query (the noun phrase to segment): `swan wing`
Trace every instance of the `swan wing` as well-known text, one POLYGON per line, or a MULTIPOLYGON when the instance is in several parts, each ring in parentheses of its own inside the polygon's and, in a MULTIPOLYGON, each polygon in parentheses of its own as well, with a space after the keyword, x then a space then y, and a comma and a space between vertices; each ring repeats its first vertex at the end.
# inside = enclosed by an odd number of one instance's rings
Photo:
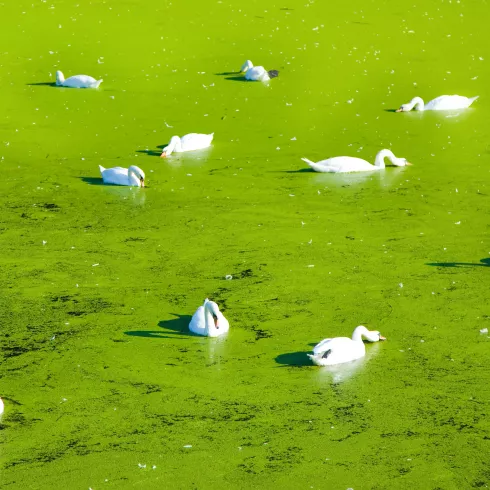
POLYGON ((335 173, 345 173, 363 171, 370 171, 375 170, 378 168, 363 159, 353 157, 341 156, 331 158, 317 162, 313 165, 309 164, 315 171, 335 173))
POLYGON ((313 352, 316 356, 317 354, 321 354, 325 351, 328 350, 328 345, 331 341, 332 340, 331 338, 327 338, 318 343, 313 349, 313 352))
POLYGON ((200 306, 196 311, 193 316, 189 324, 189 329, 190 331, 199 335, 205 335, 205 324, 204 307, 200 306))
POLYGON ((101 170, 102 180, 103 178, 104 183, 108 184, 121 185, 129 185, 128 173, 128 169, 120 167, 114 167, 107 169, 101 170))
POLYGON ((263 66, 256 66, 246 71, 245 75, 245 79, 253 81, 266 81, 270 79, 268 73, 263 66))
POLYGON ((436 98, 427 103, 424 108, 426 110, 446 110, 467 108, 477 98, 469 98, 464 96, 454 95, 444 95, 436 98))
POLYGON ((76 75, 64 80, 62 85, 66 87, 77 88, 85 88, 98 87, 102 81, 97 80, 91 76, 83 75, 76 75))
POLYGON ((317 353, 315 350, 318 346, 315 347, 313 357, 309 356, 315 364, 322 365, 333 365, 351 361, 359 358, 365 356, 365 345, 361 342, 356 342, 349 338, 345 337, 338 337, 331 339, 326 339, 320 343, 321 347, 317 353))

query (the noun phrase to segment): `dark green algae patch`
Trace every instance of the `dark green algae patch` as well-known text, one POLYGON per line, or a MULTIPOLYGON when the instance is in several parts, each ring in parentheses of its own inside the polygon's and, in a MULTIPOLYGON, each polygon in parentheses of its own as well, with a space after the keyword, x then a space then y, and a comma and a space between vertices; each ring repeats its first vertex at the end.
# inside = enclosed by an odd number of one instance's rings
POLYGON ((1 276, 0 393, 7 407, 0 425, 0 481, 3 488, 213 488, 452 489, 488 487, 490 476, 486 459, 490 445, 488 350, 488 296, 489 252, 488 241, 489 171, 487 3, 430 2, 403 7, 390 2, 353 4, 249 2, 173 3, 96 2, 75 4, 61 1, 0 3, 0 100, 4 115, 0 129, 1 276), (381 331, 389 341, 367 347, 367 357, 358 363, 329 370, 311 366, 305 354, 324 337, 350 334, 358 323, 381 331), (315 160, 342 154, 371 159, 384 146, 415 164, 370 175, 319 175, 306 170, 300 156, 315 160), (206 296, 218 302, 232 326, 226 339, 203 339, 188 334, 187 321, 206 296), (392 110, 416 95, 429 99, 447 92, 482 97, 465 113, 394 114, 392 110), (215 131, 215 143, 209 150, 160 160, 157 156, 172 134, 215 131), (101 186, 97 166, 138 165, 147 173, 148 189, 101 186), (247 58, 281 74, 266 86, 219 74, 237 70, 247 58), (52 88, 56 68, 68 76, 82 72, 104 80, 99 92, 52 88))

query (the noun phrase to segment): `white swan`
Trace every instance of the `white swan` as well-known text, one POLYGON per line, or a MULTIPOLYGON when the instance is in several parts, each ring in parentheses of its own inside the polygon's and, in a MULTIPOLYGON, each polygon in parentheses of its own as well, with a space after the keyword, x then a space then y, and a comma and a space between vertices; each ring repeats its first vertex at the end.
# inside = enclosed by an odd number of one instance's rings
POLYGON ((98 88, 101 83, 102 83, 103 79, 97 80, 91 76, 83 75, 76 75, 65 79, 63 74, 59 69, 56 73, 56 85, 59 86, 74 88, 98 88))
POLYGON ((409 103, 401 105, 401 107, 395 111, 398 112, 403 112, 410 111, 414 108, 416 111, 439 110, 446 110, 463 109, 469 107, 479 96, 469 98, 464 96, 454 95, 442 95, 425 104, 422 98, 418 97, 413 98, 409 103))
POLYGON ((190 331, 199 335, 214 337, 227 333, 229 329, 229 324, 227 320, 220 311, 217 304, 212 301, 210 301, 206 298, 203 305, 199 307, 193 316, 189 325, 189 329, 190 331))
POLYGON ((329 339, 325 339, 315 346, 313 350, 313 354, 307 354, 315 365, 323 366, 339 364, 359 359, 365 355, 365 346, 362 339, 364 337, 371 342, 377 342, 383 340, 387 340, 377 331, 369 331, 365 326, 358 326, 354 331, 351 339, 346 337, 340 337, 329 339))
POLYGON ((254 66, 250 60, 248 60, 241 66, 240 72, 245 73, 245 79, 252 81, 260 81, 264 82, 269 80, 278 76, 278 70, 272 70, 268 71, 262 66, 254 66))
POLYGON ((208 134, 191 133, 181 137, 177 136, 173 136, 167 146, 162 151, 161 157, 164 158, 168 156, 173 152, 177 152, 177 153, 196 150, 203 149, 210 146, 214 136, 214 133, 208 134))
POLYGON ((403 158, 397 158, 390 150, 382 149, 376 156, 374 165, 360 158, 343 156, 339 157, 335 157, 320 161, 315 163, 305 158, 302 158, 311 168, 317 172, 343 173, 352 172, 370 171, 384 169, 385 167, 384 159, 387 158, 396 166, 401 166, 412 165, 403 158))
POLYGON ((104 183, 117 185, 130 186, 144 187, 145 185, 144 181, 145 177, 143 170, 138 167, 133 165, 128 168, 117 167, 106 169, 103 166, 99 165, 99 167, 102 177, 104 183))
POLYGON ((4 403, 2 399, 0 397, 0 419, 4 411, 4 403))

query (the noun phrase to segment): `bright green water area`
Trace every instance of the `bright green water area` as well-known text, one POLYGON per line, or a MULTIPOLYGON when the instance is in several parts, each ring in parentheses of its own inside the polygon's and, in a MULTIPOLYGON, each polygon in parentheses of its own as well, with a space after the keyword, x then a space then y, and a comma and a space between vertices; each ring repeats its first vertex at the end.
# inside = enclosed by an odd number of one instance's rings
POLYGON ((488 2, 482 0, 393 2, 257 1, 20 1, 0 3, 0 202, 1 206, 0 393, 6 407, 1 426, 0 481, 4 488, 129 488, 460 489, 488 486, 490 375, 488 369, 488 327, 490 128, 488 2), (388 342, 368 345, 366 359, 334 369, 313 367, 305 355, 315 343, 328 336, 348 336, 359 323, 382 332, 388 342), (315 174, 299 158, 316 160, 342 154, 370 159, 385 146, 414 165, 361 175, 315 174), (232 325, 226 339, 211 339, 188 335, 189 318, 207 296, 217 302, 232 325), (469 110, 457 113, 396 113, 392 111, 418 94, 427 100, 452 93, 481 97, 469 110), (138 165, 146 172, 148 189, 101 186, 98 166, 138 165), (161 159, 157 155, 172 135, 215 132, 214 145, 208 150, 161 159), (57 68, 67 76, 83 73, 105 80, 98 91, 52 87, 57 68), (241 81, 235 73, 246 59, 281 73, 267 85, 241 81))

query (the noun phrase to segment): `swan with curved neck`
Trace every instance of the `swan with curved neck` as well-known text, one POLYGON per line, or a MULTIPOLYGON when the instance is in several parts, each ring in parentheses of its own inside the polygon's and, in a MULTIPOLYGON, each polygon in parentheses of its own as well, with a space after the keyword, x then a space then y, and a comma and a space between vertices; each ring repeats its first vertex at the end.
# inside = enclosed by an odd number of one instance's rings
POLYGON ((397 158, 389 149, 383 149, 376 154, 374 165, 372 165, 365 160, 358 158, 345 156, 329 158, 315 163, 305 158, 301 159, 317 172, 334 173, 342 173, 380 170, 385 168, 385 163, 384 161, 387 157, 393 165, 400 166, 412 165, 403 158, 397 158))
POLYGON ((83 75, 76 75, 65 79, 63 74, 59 69, 56 73, 56 85, 65 87, 74 88, 98 88, 101 83, 102 83, 103 79, 97 80, 91 76, 83 75))
POLYGON ((267 71, 263 66, 254 66, 250 60, 248 60, 241 66, 240 72, 245 74, 245 79, 251 81, 260 81, 264 82, 268 81, 272 78, 277 77, 279 72, 276 70, 271 70, 267 71))
POLYGON ((370 342, 377 342, 383 340, 387 340, 377 331, 370 331, 364 326, 359 326, 353 331, 352 338, 342 337, 333 338, 329 339, 325 339, 315 346, 313 350, 313 354, 307 354, 315 365, 324 366, 339 364, 355 360, 361 358, 365 355, 365 346, 363 341, 363 337, 370 342))
POLYGON ((169 143, 162 151, 161 157, 164 158, 175 152, 177 153, 202 149, 206 148, 210 146, 214 137, 214 133, 208 134, 191 133, 183 136, 184 137, 174 136, 172 137, 169 143))
POLYGON ((203 305, 198 308, 193 316, 189 325, 189 330, 194 333, 200 335, 212 337, 216 337, 227 333, 229 329, 229 324, 227 320, 220 311, 218 305, 214 302, 206 298, 203 305))
POLYGON ((452 110, 468 108, 479 96, 469 98, 464 96, 454 95, 443 95, 431 100, 426 105, 421 97, 414 97, 410 102, 402 105, 395 112, 407 112, 413 109, 417 111, 438 110, 452 110))
POLYGON ((103 181, 106 184, 141 187, 145 187, 145 175, 142 169, 134 165, 130 166, 128 169, 121 167, 115 167, 107 169, 100 165, 99 167, 103 181))

